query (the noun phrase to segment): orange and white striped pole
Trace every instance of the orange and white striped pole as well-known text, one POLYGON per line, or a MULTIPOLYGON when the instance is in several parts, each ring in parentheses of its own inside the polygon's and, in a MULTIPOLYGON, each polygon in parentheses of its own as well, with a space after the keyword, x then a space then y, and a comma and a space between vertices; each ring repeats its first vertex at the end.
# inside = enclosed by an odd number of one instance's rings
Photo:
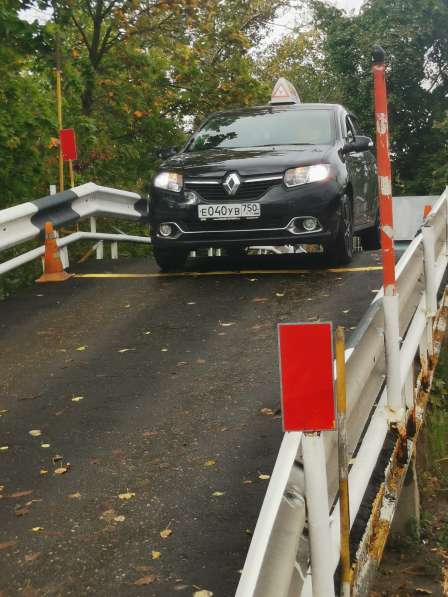
POLYGON ((374 86, 375 118, 376 126, 376 145, 378 180, 378 187, 381 233, 381 244, 383 267, 383 272, 385 335, 385 341, 387 372, 387 391, 388 405, 395 420, 400 420, 403 415, 403 403, 401 389, 400 364, 399 351, 400 347, 399 328, 399 301, 395 273, 395 260, 391 170, 389 146, 387 95, 385 75, 385 52, 381 46, 375 44, 372 55, 372 67, 374 86))

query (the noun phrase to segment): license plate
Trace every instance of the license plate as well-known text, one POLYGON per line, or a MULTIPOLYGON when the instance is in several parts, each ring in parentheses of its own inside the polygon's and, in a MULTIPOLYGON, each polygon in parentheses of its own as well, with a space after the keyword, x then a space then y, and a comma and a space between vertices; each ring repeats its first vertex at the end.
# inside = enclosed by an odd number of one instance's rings
POLYGON ((229 219, 252 218, 259 218, 261 213, 260 204, 253 202, 249 203, 231 204, 218 204, 198 205, 198 215, 200 220, 213 219, 229 219))

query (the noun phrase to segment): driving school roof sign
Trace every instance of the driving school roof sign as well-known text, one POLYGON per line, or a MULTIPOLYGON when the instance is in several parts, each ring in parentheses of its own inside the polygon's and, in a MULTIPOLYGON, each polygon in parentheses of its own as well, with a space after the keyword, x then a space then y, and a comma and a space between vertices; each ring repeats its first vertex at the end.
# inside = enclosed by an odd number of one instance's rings
POLYGON ((271 98, 270 103, 271 105, 276 104, 295 104, 300 103, 300 99, 298 94, 295 88, 291 82, 284 78, 279 78, 277 82, 274 87, 271 98))

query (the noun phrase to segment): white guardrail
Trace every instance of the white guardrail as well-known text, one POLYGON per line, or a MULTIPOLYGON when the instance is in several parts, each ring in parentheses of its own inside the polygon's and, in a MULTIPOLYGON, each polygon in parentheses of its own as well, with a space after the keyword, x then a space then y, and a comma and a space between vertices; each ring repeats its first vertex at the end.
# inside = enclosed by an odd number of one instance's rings
MULTIPOLYGON (((79 231, 57 240, 58 246, 63 248, 74 242, 85 239, 98 241, 107 240, 112 242, 112 258, 117 257, 117 241, 151 243, 150 237, 119 234, 96 233, 96 217, 100 216, 148 222, 149 201, 136 193, 100 186, 93 183, 87 183, 72 189, 15 206, 0 211, 0 251, 15 247, 27 241, 43 235, 45 222, 51 221, 56 229, 90 217, 90 232, 79 231)), ((44 247, 40 246, 0 264, 0 275, 39 257, 44 254, 44 247)), ((68 265, 67 256, 62 253, 64 267, 68 265)), ((97 257, 101 256, 102 245, 98 250, 97 257)))
MULTIPOLYGON (((256 526, 235 597, 310 597, 312 593, 312 579, 310 570, 303 468, 301 461, 301 432, 289 432, 284 435, 256 526)), ((384 322, 382 305, 383 293, 381 289, 377 294, 348 343, 346 353, 347 426, 351 467, 349 472, 350 524, 354 524, 391 427, 387 405, 386 372, 384 349, 384 322)), ((434 204, 420 231, 402 255, 396 266, 401 342, 400 357, 401 385, 407 413, 422 418, 416 402, 414 360, 418 355, 422 373, 426 374, 434 352, 433 335, 437 304, 437 294, 447 269, 448 194, 446 190, 436 202, 427 198, 418 209, 429 203, 434 204)), ((369 583, 381 557, 382 549, 374 555, 368 550, 375 526, 380 520, 389 529, 401 487, 397 482, 386 491, 389 476, 396 463, 388 454, 389 463, 383 474, 382 496, 376 490, 375 515, 364 521, 363 537, 355 557, 352 595, 367 595, 369 583)), ((334 572, 339 564, 340 534, 338 492, 337 433, 324 432, 329 495, 329 510, 331 514, 332 556, 331 567, 334 572)), ((400 473, 405 474, 412 453, 414 438, 405 432, 404 441, 406 455, 400 473)))

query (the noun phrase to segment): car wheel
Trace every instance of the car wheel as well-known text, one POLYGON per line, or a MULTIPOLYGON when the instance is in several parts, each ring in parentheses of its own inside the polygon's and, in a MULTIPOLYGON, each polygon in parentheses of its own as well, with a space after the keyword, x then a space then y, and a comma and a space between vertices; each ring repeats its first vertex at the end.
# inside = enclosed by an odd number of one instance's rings
POLYGON ((346 265, 352 260, 353 254, 353 222, 352 207, 350 199, 346 194, 341 199, 339 227, 336 238, 332 242, 327 245, 326 250, 328 256, 332 264, 339 265, 346 265))
POLYGON ((188 251, 184 249, 174 248, 162 248, 155 246, 153 248, 153 254, 157 264, 162 271, 170 271, 184 268, 188 255, 188 251))
POLYGON ((377 250, 381 248, 380 233, 380 223, 379 212, 378 210, 374 226, 365 230, 361 231, 359 235, 361 240, 362 246, 364 250, 377 250))

